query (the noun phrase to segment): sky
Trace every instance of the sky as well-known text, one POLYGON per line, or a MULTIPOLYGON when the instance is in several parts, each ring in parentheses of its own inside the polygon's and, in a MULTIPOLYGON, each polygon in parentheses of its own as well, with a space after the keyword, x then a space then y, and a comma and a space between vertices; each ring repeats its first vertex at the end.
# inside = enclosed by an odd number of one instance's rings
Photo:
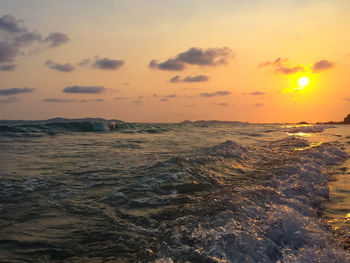
POLYGON ((232 0, 99 0, 63 0, 59 1, 37 0, 0 0, 0 119, 13 119, 34 120, 61 117, 73 118, 98 117, 135 122, 177 122, 185 120, 214 120, 247 121, 256 123, 341 121, 350 111, 350 87, 349 83, 350 57, 350 0, 259 0, 240 1, 232 0))

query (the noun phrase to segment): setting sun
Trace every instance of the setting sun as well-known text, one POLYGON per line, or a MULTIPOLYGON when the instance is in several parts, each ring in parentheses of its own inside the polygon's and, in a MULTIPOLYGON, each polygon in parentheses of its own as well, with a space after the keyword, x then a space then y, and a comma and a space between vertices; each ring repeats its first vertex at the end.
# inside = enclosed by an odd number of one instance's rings
POLYGON ((309 78, 307 77, 302 77, 298 79, 298 83, 301 88, 302 88, 306 87, 309 83, 309 78))

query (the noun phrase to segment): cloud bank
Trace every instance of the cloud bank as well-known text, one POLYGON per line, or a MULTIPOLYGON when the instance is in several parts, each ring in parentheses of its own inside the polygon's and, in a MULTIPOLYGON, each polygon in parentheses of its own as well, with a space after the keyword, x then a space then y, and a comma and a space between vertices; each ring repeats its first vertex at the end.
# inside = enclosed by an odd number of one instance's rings
POLYGON ((166 61, 160 62, 154 59, 149 63, 149 67, 156 69, 172 71, 181 71, 185 69, 187 65, 210 66, 215 66, 219 65, 226 64, 232 52, 228 47, 203 49, 195 47, 192 47, 186 51, 179 54, 172 58, 167 59, 166 61))

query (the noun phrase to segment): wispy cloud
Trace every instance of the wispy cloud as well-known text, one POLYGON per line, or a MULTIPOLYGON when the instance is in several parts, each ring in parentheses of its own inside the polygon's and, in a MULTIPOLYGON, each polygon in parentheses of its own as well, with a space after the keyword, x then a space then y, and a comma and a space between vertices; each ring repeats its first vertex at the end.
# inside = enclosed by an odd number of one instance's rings
POLYGON ((186 68, 187 65, 211 66, 215 66, 225 64, 228 62, 228 59, 233 52, 228 47, 203 49, 195 47, 192 47, 186 51, 179 54, 172 58, 170 58, 163 62, 158 62, 157 60, 153 60, 149 63, 149 67, 158 69, 162 70, 175 71, 181 71, 186 68))
POLYGON ((178 75, 175 76, 169 80, 169 82, 174 83, 180 83, 181 81, 181 77, 178 75))
POLYGON ((215 105, 226 107, 230 106, 229 105, 228 103, 219 103, 215 105))
POLYGON ((289 66, 285 64, 289 61, 288 60, 287 58, 278 58, 273 61, 267 61, 259 64, 258 67, 271 67, 273 68, 275 73, 279 73, 288 75, 290 74, 294 74, 298 72, 304 71, 304 66, 299 65, 295 66, 289 66))
POLYGON ((143 102, 139 99, 137 99, 133 101, 133 104, 137 105, 141 105, 142 103, 143 102))
POLYGON ((252 106, 257 107, 263 107, 265 105, 261 103, 257 103, 252 106))
POLYGON ((209 79, 209 77, 205 75, 188 76, 183 79, 178 75, 175 76, 169 80, 169 82, 174 83, 187 82, 191 83, 198 82, 207 82, 209 79))
POLYGON ((76 102, 76 100, 69 99, 57 98, 47 98, 43 100, 44 102, 57 103, 69 103, 76 102))
POLYGON ((288 75, 306 71, 312 70, 313 73, 319 73, 326 70, 333 68, 335 65, 335 63, 325 59, 315 62, 311 67, 307 67, 302 65, 291 66, 287 65, 288 61, 290 61, 286 58, 278 58, 273 61, 267 61, 259 64, 258 67, 268 67, 273 68, 274 72, 288 75))
POLYGON ((209 93, 200 93, 199 97, 200 96, 201 97, 208 98, 218 96, 227 96, 231 94, 231 92, 227 91, 215 91, 217 92, 209 93))
POLYGON ((117 98, 113 98, 118 101, 123 100, 127 100, 127 98, 123 97, 115 97, 117 98))
POLYGON ((44 64, 45 65, 52 69, 62 72, 66 72, 65 73, 74 71, 75 69, 76 68, 72 65, 68 63, 63 64, 59 63, 52 62, 51 60, 47 60, 44 64))
POLYGON ((84 94, 96 94, 103 93, 106 89, 102 86, 71 86, 63 89, 64 94, 65 93, 84 94))
POLYGON ((5 65, 0 65, 0 71, 13 71, 15 70, 17 66, 14 64, 7 64, 5 65))
POLYGON ((266 93, 259 91, 254 91, 256 92, 252 92, 247 95, 257 96, 261 96, 266 95, 266 93))
POLYGON ((30 88, 24 87, 26 88, 16 88, 4 89, 0 89, 0 96, 9 96, 21 94, 34 92, 35 88, 30 88))
POLYGON ((183 82, 207 82, 209 79, 209 77, 205 75, 199 75, 195 76, 188 76, 183 79, 183 82))
POLYGON ((124 60, 107 58, 108 57, 101 58, 98 56, 93 57, 95 58, 88 58, 84 59, 77 63, 76 64, 83 67, 85 66, 89 66, 92 68, 103 70, 116 70, 123 66, 125 64, 124 60))
POLYGON ((92 99, 84 100, 86 99, 80 100, 81 103, 92 102, 104 102, 104 99, 100 98, 96 98, 98 99, 92 99))
POLYGON ((4 99, 0 99, 0 103, 13 103, 19 101, 21 101, 15 97, 8 97, 4 99))
POLYGON ((176 98, 177 96, 177 94, 169 94, 171 95, 166 95, 162 97, 164 98, 176 98))

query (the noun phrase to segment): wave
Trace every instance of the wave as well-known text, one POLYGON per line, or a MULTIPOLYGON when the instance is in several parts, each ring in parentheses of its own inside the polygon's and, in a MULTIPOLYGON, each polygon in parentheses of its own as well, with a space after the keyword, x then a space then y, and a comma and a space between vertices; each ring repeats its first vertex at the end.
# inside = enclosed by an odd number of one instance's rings
POLYGON ((73 121, 57 122, 51 121, 49 122, 19 122, 21 123, 13 122, 0 123, 0 136, 15 137, 37 137, 49 135, 54 135, 71 132, 75 133, 80 132, 109 132, 132 133, 142 133, 155 134, 167 132, 173 129, 169 124, 147 124, 129 123, 109 121, 73 121))
MULTIPOLYGON (((180 154, 168 160, 127 169, 120 173, 110 167, 96 167, 91 171, 74 170, 70 167, 57 179, 43 175, 35 179, 0 179, 1 200, 3 204, 29 203, 29 207, 37 207, 30 216, 43 216, 43 208, 35 205, 44 203, 50 206, 50 213, 57 209, 63 209, 68 223, 59 220, 59 227, 50 226, 50 236, 44 236, 38 244, 30 239, 16 240, 1 240, 12 258, 35 258, 31 262, 38 262, 38 257, 57 258, 64 262, 100 261, 129 262, 297 262, 350 262, 350 254, 342 246, 319 216, 323 203, 329 196, 328 182, 332 171, 332 166, 342 162, 349 157, 332 143, 311 144, 300 137, 290 137, 262 144, 246 146, 232 141, 226 141, 213 146, 197 149, 187 154, 180 154), (38 198, 38 192, 49 193, 44 200, 38 198), (76 198, 74 192, 87 198, 76 198), (27 199, 28 194, 33 194, 34 199, 27 199)), ((147 125, 141 127, 134 124, 122 124, 126 130, 139 130, 159 127, 166 131, 167 126, 147 125)), ((11 211, 11 206, 5 206, 1 209, 11 211)), ((142 142, 129 141, 137 146, 142 142)), ((18 212, 21 219, 24 214, 18 212)), ((122 148, 126 146, 117 144, 122 148)))
POLYGON ((301 133, 321 133, 326 129, 332 128, 336 128, 335 126, 327 125, 296 125, 292 126, 287 126, 283 127, 285 131, 292 134, 301 133))
MULTIPOLYGON (((291 137, 263 146, 254 146, 246 147, 231 141, 224 142, 213 147, 200 149, 193 157, 177 157, 144 169, 140 178, 147 178, 127 187, 111 192, 106 201, 112 204, 124 204, 129 212, 142 209, 144 216, 156 221, 153 228, 142 223, 143 235, 154 237, 156 241, 148 241, 144 248, 149 261, 162 262, 327 262, 349 262, 350 254, 343 250, 326 225, 318 216, 323 203, 329 196, 328 180, 330 179, 329 166, 345 160, 348 156, 331 144, 327 143, 313 146, 303 139, 291 137)), ((129 225, 135 225, 137 221, 129 221, 129 225)))

